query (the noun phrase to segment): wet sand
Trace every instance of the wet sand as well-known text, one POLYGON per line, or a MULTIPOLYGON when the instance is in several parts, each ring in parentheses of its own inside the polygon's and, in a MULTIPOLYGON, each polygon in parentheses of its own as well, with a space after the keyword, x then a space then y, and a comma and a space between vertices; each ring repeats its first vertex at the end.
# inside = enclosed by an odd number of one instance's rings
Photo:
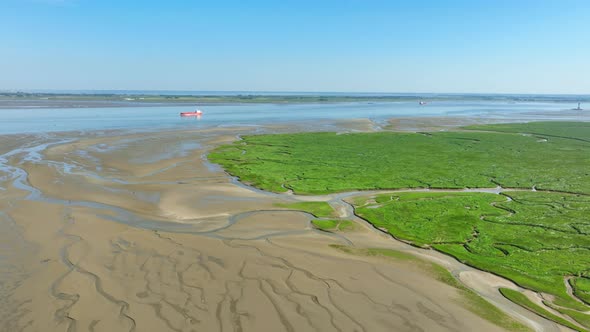
MULTIPOLYGON (((240 184, 206 160, 205 155, 212 147, 235 140, 237 136, 255 132, 278 132, 303 130, 288 125, 269 128, 217 128, 198 131, 169 131, 153 133, 103 133, 0 136, 0 331, 433 331, 502 331, 498 327, 468 311, 455 289, 438 281, 410 262, 349 255, 331 248, 329 244, 387 248, 410 252, 445 266, 472 288, 514 317, 540 331, 565 330, 503 299, 496 290, 499 285, 517 289, 515 285, 500 278, 467 267, 443 255, 397 242, 357 218, 357 231, 334 234, 315 230, 310 223, 312 215, 278 208, 274 204, 296 201, 299 197, 261 192, 240 184)), ((337 122, 327 129, 345 131, 371 130, 375 125, 367 120, 337 122)), ((342 215, 353 218, 350 206, 339 197, 304 198, 329 201, 342 215)))

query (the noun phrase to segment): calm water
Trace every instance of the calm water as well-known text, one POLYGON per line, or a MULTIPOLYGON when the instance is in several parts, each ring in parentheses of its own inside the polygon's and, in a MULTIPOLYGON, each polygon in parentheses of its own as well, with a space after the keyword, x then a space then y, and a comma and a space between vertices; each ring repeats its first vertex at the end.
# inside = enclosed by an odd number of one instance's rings
POLYGON ((576 120, 576 116, 569 110, 577 105, 569 103, 548 103, 480 102, 435 102, 422 106, 413 102, 309 104, 302 105, 298 104, 280 105, 273 104, 239 105, 219 105, 202 107, 204 114, 201 119, 179 117, 179 112, 193 111, 196 107, 188 106, 110 108, 19 109, 0 109, 0 134, 31 133, 62 131, 80 131, 118 129, 145 130, 181 128, 201 128, 215 126, 252 125, 328 119, 344 119, 367 118, 377 121, 395 117, 426 116, 449 116, 458 117, 465 116, 497 119, 530 120, 543 119, 576 120))

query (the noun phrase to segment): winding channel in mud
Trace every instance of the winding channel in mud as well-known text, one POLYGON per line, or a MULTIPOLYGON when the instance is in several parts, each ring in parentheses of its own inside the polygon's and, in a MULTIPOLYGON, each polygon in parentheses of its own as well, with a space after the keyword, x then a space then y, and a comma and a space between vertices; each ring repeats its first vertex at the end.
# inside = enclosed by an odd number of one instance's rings
MULTIPOLYGON (((444 266, 468 287, 509 314, 537 331, 567 330, 506 300, 497 290, 499 286, 518 289, 540 304, 539 296, 497 276, 471 268, 435 251, 419 249, 394 239, 356 216, 348 200, 356 196, 400 192, 396 191, 353 192, 321 196, 304 196, 269 193, 244 185, 207 162, 205 156, 212 147, 235 140, 236 134, 252 133, 253 128, 232 128, 197 132, 123 133, 100 133, 4 136, 0 153, 0 204, 3 247, 9 248, 0 254, 0 308, 0 330, 13 331, 203 331, 354 331, 404 330, 496 331, 501 329, 468 311, 457 301, 455 291, 407 263, 350 256, 332 249, 327 245, 334 243, 362 248, 389 248, 409 253, 444 266), (274 204, 310 200, 328 202, 339 214, 339 218, 351 220, 361 226, 357 232, 329 233, 316 230, 310 223, 314 217, 307 213, 279 208, 274 204)), ((511 189, 486 188, 469 190, 497 194, 511 189)))

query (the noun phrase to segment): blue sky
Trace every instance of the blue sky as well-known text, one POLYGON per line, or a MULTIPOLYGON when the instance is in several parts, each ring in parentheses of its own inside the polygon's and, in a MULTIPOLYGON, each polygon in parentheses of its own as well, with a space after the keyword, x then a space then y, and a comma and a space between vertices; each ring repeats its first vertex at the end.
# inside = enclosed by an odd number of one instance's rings
POLYGON ((590 0, 378 1, 364 0, 202 1, 22 0, 0 0, 0 89, 141 89, 164 90, 411 92, 554 93, 590 94, 590 0))

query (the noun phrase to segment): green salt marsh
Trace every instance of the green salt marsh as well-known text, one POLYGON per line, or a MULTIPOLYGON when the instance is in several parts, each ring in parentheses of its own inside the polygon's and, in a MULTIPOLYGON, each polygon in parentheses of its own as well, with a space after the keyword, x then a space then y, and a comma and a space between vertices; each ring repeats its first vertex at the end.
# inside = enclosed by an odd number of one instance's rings
MULTIPOLYGON (((401 133, 389 132, 342 134, 330 133, 310 133, 246 136, 240 141, 217 148, 208 156, 211 160, 222 165, 228 172, 239 177, 244 182, 268 191, 285 192, 290 189, 299 194, 320 194, 358 190, 412 188, 437 188, 494 187, 499 184, 504 187, 548 189, 571 192, 590 193, 590 145, 587 141, 558 137, 543 137, 515 132, 509 133, 457 131, 453 132, 419 133, 401 133)), ((586 123, 578 127, 579 135, 590 131, 590 124, 586 123)), ((565 129, 548 128, 548 133, 565 129)), ((520 125, 513 130, 519 131, 520 125)))

